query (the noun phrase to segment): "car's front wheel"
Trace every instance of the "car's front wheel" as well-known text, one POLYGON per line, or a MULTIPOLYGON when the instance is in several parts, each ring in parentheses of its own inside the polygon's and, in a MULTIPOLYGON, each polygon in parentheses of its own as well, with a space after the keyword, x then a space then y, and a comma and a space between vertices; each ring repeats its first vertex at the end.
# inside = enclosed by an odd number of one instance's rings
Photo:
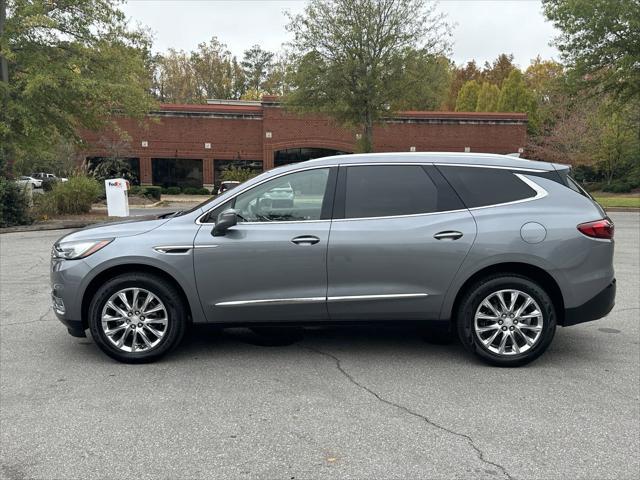
POLYGON ((106 354, 117 360, 127 363, 140 363, 154 361, 165 354, 179 343, 183 336, 186 323, 186 315, 182 298, 171 283, 160 277, 145 273, 129 273, 115 277, 104 284, 97 290, 89 306, 89 327, 95 341, 106 354))
POLYGON ((484 279, 471 287, 462 300, 459 307, 457 321, 458 334, 465 347, 487 362, 499 366, 519 366, 533 361, 547 349, 553 338, 556 327, 556 315, 553 303, 546 291, 534 281, 516 274, 504 274, 484 279))

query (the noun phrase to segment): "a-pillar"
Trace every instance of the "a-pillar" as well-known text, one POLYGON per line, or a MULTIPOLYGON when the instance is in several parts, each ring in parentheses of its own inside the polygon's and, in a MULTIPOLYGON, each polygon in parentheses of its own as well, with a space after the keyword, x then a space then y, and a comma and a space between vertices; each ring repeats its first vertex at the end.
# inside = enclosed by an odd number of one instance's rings
POLYGON ((140 181, 141 185, 152 185, 152 163, 150 157, 141 157, 139 161, 140 175, 140 181))

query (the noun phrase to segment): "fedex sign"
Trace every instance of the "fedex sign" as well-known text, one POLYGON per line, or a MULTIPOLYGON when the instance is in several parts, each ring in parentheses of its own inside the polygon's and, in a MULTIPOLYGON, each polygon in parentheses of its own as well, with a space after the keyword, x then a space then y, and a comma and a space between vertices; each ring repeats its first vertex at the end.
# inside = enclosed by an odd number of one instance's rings
POLYGON ((116 179, 109 179, 105 180, 105 189, 106 193, 108 214, 109 216, 122 217, 129 216, 128 196, 127 191, 129 188, 129 182, 121 178, 116 179))

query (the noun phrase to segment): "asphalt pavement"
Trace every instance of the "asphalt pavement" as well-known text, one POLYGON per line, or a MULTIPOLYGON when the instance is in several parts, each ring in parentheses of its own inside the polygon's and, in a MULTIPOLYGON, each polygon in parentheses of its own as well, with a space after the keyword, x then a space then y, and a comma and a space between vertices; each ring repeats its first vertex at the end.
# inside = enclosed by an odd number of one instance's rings
POLYGON ((612 213, 616 226, 617 306, 606 319, 559 330, 549 350, 532 365, 514 370, 485 366, 456 345, 428 345, 411 330, 384 328, 312 329, 293 342, 279 346, 262 346, 245 330, 193 329, 179 349, 159 363, 135 366, 119 364, 102 354, 90 339, 71 338, 50 309, 48 271, 50 246, 64 231, 0 234, 0 479, 183 478, 273 478, 282 479, 329 478, 429 478, 548 479, 552 478, 613 479, 637 478, 640 467, 640 261, 640 214, 612 213))

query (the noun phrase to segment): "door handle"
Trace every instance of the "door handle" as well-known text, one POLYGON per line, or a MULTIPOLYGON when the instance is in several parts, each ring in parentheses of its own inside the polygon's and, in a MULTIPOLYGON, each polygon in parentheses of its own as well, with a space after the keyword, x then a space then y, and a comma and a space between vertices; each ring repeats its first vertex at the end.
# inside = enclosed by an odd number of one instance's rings
POLYGON ((304 235, 296 237, 295 237, 290 241, 293 243, 299 245, 312 245, 317 244, 320 240, 318 237, 310 235, 304 235))
POLYGON ((434 236, 435 239, 440 240, 447 239, 452 240, 456 240, 462 237, 463 235, 464 234, 458 231, 441 231, 443 232, 436 233, 434 236))

